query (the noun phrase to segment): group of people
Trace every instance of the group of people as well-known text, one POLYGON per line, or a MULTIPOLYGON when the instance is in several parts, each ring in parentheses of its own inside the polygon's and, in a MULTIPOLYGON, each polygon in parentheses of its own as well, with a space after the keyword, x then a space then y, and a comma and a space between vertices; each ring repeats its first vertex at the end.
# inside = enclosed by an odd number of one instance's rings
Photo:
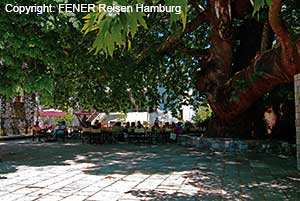
POLYGON ((89 127, 94 128, 92 129, 96 129, 101 128, 101 122, 99 120, 95 120, 95 121, 92 125, 92 122, 88 121, 88 117, 87 119, 86 115, 84 115, 81 120, 82 127, 88 128, 89 127))
MULTIPOLYGON (((143 128, 147 129, 151 128, 153 132, 161 132, 159 133, 170 132, 177 134, 175 135, 182 134, 184 129, 188 131, 191 127, 190 125, 186 123, 185 125, 180 122, 176 123, 175 122, 169 123, 171 122, 166 122, 162 124, 157 117, 156 118, 152 125, 151 126, 147 123, 142 124, 141 121, 133 122, 127 122, 122 125, 122 123, 118 122, 113 125, 113 128, 124 132, 121 133, 131 132, 135 129, 137 128, 139 129, 143 128)), ((47 133, 48 130, 51 130, 52 135, 56 141, 59 136, 62 136, 64 140, 68 131, 68 129, 65 121, 59 121, 55 126, 54 121, 46 121, 41 127, 39 121, 36 121, 33 127, 33 140, 37 137, 47 133)), ((99 120, 95 120, 93 123, 87 120, 89 119, 84 115, 81 120, 81 126, 86 128, 101 129, 103 125, 101 123, 99 120)))
POLYGON ((63 121, 58 121, 58 123, 54 127, 54 129, 52 125, 51 127, 40 126, 40 122, 38 121, 37 120, 33 126, 33 142, 37 137, 40 142, 41 137, 46 137, 48 138, 50 136, 47 136, 48 130, 50 130, 52 135, 56 141, 60 135, 64 140, 68 131, 67 128, 66 122, 62 120, 63 121))
MULTIPOLYGON (((177 123, 177 124, 174 122, 171 123, 167 122, 163 125, 162 126, 158 119, 159 118, 156 118, 152 126, 148 127, 148 125, 144 125, 139 121, 136 122, 138 123, 132 122, 126 122, 123 127, 124 127, 125 130, 129 131, 130 129, 141 128, 149 128, 151 127, 153 131, 158 131, 158 130, 162 131, 171 130, 171 131, 176 133, 177 134, 181 134, 183 131, 183 124, 180 122, 177 123)), ((114 125, 119 127, 121 126, 121 122, 118 122, 114 125)))

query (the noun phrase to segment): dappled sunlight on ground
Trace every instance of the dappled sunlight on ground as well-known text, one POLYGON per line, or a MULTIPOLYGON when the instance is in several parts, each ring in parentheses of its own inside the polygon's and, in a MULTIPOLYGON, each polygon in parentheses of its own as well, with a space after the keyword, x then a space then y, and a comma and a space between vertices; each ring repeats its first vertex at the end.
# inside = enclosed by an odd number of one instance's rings
POLYGON ((0 183, 1 181, 0 194, 1 200, 94 200, 273 200, 294 200, 300 196, 300 175, 296 168, 295 157, 279 157, 275 155, 257 154, 228 154, 220 152, 205 152, 173 145, 163 145, 141 146, 123 144, 95 146, 77 143, 40 143, 28 141, 1 142, 0 183))

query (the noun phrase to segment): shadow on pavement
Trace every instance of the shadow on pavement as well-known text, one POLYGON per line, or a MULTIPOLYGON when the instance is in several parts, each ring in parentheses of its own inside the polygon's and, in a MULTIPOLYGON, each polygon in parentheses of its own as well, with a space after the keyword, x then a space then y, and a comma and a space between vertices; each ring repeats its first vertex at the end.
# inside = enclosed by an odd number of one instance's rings
POLYGON ((32 143, 29 141, 24 141, 20 142, 9 142, 1 143, 1 151, 0 174, 15 172, 18 166, 28 166, 37 167, 57 165, 65 165, 77 163, 90 163, 94 165, 90 168, 83 171, 87 174, 99 175, 114 174, 129 174, 139 172, 147 174, 166 174, 171 172, 184 171, 190 171, 196 168, 197 160, 201 157, 206 157, 206 154, 174 145, 159 146, 155 145, 151 146, 140 146, 124 144, 94 146, 90 145, 74 143, 32 143))
POLYGON ((194 187, 197 191, 197 196, 194 194, 186 194, 175 191, 170 191, 173 185, 169 184, 167 192, 163 189, 150 190, 134 189, 126 193, 138 198, 150 200, 252 200, 294 200, 300 196, 300 175, 296 168, 296 162, 295 157, 285 157, 273 155, 259 154, 252 153, 246 154, 228 154, 217 152, 203 152, 175 145, 164 145, 140 146, 124 144, 108 145, 101 145, 95 146, 77 143, 33 143, 29 141, 22 141, 20 142, 10 142, 0 143, 0 160, 0 176, 17 171, 20 166, 38 167, 57 166, 63 166, 81 164, 90 164, 87 168, 79 169, 86 174, 107 176, 113 174, 130 175, 136 173, 148 175, 163 175, 180 173, 185 179, 185 185, 194 187))

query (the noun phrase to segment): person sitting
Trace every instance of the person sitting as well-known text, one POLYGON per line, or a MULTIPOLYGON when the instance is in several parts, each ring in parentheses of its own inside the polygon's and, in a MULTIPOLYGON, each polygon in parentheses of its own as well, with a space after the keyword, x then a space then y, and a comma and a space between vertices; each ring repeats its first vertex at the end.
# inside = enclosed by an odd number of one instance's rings
POLYGON ((81 121, 83 127, 88 127, 88 123, 87 120, 88 120, 86 116, 87 115, 84 115, 81 121))
POLYGON ((116 127, 121 128, 121 122, 116 122, 114 126, 112 127, 116 127))
POLYGON ((65 141, 66 133, 67 133, 67 129, 66 122, 64 121, 60 121, 62 122, 59 122, 53 133, 53 134, 55 138, 56 141, 58 138, 58 136, 62 136, 63 137, 63 141, 65 141))
POLYGON ((40 138, 39 138, 41 134, 41 129, 39 125, 39 121, 36 121, 34 125, 33 126, 33 132, 32 139, 34 142, 35 138, 36 136, 40 142, 40 138))
POLYGON ((170 122, 165 122, 164 126, 162 127, 165 129, 167 129, 171 127, 169 123, 170 122))
POLYGON ((183 126, 181 122, 178 122, 176 126, 175 132, 177 136, 183 133, 183 126))
POLYGON ((114 126, 113 125, 112 130, 114 141, 114 142, 119 141, 124 141, 124 128, 123 130, 121 122, 116 122, 114 126))
POLYGON ((130 128, 134 129, 135 128, 136 128, 135 122, 131 122, 131 124, 130 128))
POLYGON ((130 122, 126 122, 125 126, 124 124, 124 130, 123 128, 124 134, 124 141, 125 139, 126 138, 127 138, 130 131, 130 122))
POLYGON ((171 126, 170 126, 172 130, 175 130, 177 127, 175 123, 176 122, 172 122, 171 126))
POLYGON ((159 123, 158 122, 154 122, 153 128, 160 128, 159 123))
POLYGON ((165 122, 165 123, 162 128, 163 130, 163 132, 171 132, 173 130, 172 127, 169 122, 165 122))
POLYGON ((101 122, 98 121, 100 120, 96 120, 92 126, 93 129, 97 129, 101 128, 101 122))
POLYGON ((136 127, 135 122, 131 122, 130 127, 128 130, 129 133, 133 133, 133 132, 136 127))
POLYGON ((53 130, 51 129, 55 128, 55 122, 52 117, 50 117, 48 122, 48 126, 47 129, 53 130))
POLYGON ((130 122, 126 122, 125 126, 123 127, 128 130, 130 127, 130 122))
POLYGON ((144 128, 144 127, 139 120, 137 123, 137 126, 135 127, 140 128, 144 128))

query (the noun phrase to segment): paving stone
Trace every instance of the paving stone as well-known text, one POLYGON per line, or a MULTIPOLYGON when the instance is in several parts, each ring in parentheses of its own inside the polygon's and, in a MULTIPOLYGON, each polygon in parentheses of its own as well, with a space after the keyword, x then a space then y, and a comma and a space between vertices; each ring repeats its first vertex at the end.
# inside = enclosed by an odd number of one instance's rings
POLYGON ((98 182, 93 184, 94 185, 87 187, 90 188, 95 188, 100 190, 108 186, 109 186, 117 181, 117 179, 105 179, 107 180, 102 180, 98 182))
POLYGON ((121 181, 119 181, 103 189, 103 191, 108 191, 119 192, 123 192, 123 193, 128 191, 138 184, 138 182, 121 181))
POLYGON ((154 179, 154 180, 152 179, 148 179, 143 182, 139 184, 134 188, 137 189, 146 189, 151 190, 156 188, 164 181, 162 180, 154 179))
POLYGON ((185 180, 187 178, 179 177, 181 178, 171 177, 174 175, 172 175, 160 184, 162 186, 168 186, 177 188, 181 186, 185 180))
POLYGON ((51 196, 60 197, 60 199, 63 199, 64 198, 72 195, 72 193, 63 192, 59 191, 54 191, 52 192, 46 196, 51 196))
POLYGON ((6 201, 14 201, 20 198, 24 197, 24 195, 20 194, 12 193, 11 193, 1 196, 1 200, 6 201))
POLYGON ((168 177, 170 176, 168 175, 163 175, 155 174, 148 177, 149 180, 158 180, 163 181, 168 177))
POLYGON ((177 190, 177 192, 192 196, 195 195, 197 195, 199 190, 199 188, 189 185, 185 185, 181 187, 179 187, 181 188, 177 190))
POLYGON ((90 186, 89 186, 80 190, 82 192, 94 192, 95 193, 99 191, 105 187, 99 187, 92 185, 90 186))
POLYGON ((3 180, 5 179, 3 179, 1 181, 1 185, 0 190, 4 187, 12 184, 16 184, 20 181, 19 180, 7 179, 3 180))
POLYGON ((37 199, 37 201, 58 201, 63 199, 63 197, 51 195, 46 195, 48 196, 44 196, 37 199))
POLYGON ((17 184, 12 184, 5 186, 1 188, 0 189, 2 191, 13 192, 17 190, 25 187, 25 185, 17 184))
POLYGON ((39 178, 32 179, 34 178, 30 178, 28 179, 24 179, 18 182, 18 184, 31 185, 35 184, 36 183, 42 182, 44 180, 39 178))
POLYGON ((101 191, 92 196, 88 198, 87 197, 87 201, 113 201, 117 200, 122 197, 123 193, 117 192, 113 192, 101 191))
POLYGON ((34 196, 41 197, 46 195, 54 191, 52 190, 54 189, 50 189, 42 188, 40 189, 36 188, 36 191, 33 192, 29 194, 29 196, 33 196, 34 198, 34 196))
POLYGON ((50 185, 47 186, 48 188, 53 189, 60 189, 83 177, 83 175, 80 175, 76 176, 68 178, 62 179, 60 178, 50 185))
MULTIPOLYGON (((123 178, 123 180, 128 181, 134 181, 132 182, 137 181, 139 182, 144 180, 150 176, 151 175, 139 174, 131 174, 133 175, 129 175, 123 178)), ((159 175, 153 175, 150 177, 154 176, 158 177, 158 178, 163 176, 159 175)))
POLYGON ((82 191, 84 190, 76 192, 72 195, 77 196, 82 196, 89 197, 93 195, 97 192, 99 191, 82 191))
POLYGON ((37 189, 31 188, 22 188, 20 189, 19 189, 13 192, 14 193, 23 195, 27 195, 32 193, 36 191, 37 191, 37 189))
POLYGON ((24 197, 19 198, 15 201, 33 201, 38 199, 40 197, 36 196, 26 196, 24 197))
POLYGON ((78 191, 77 189, 67 188, 69 187, 66 187, 56 190, 50 194, 57 196, 66 197, 71 195, 78 191))
POLYGON ((108 176, 100 175, 84 175, 84 178, 81 179, 76 182, 80 182, 78 183, 82 182, 93 183, 100 181, 106 177, 108 176))
POLYGON ((4 191, 0 191, 0 197, 5 195, 9 193, 10 192, 4 191))
POLYGON ((141 199, 141 198, 131 194, 132 193, 126 193, 126 194, 122 196, 122 197, 117 200, 121 201, 140 201, 141 199))
POLYGON ((125 200, 209 200, 292 200, 296 200, 300 195, 299 183, 300 175, 296 168, 296 157, 280 157, 276 155, 251 153, 231 154, 220 152, 203 152, 175 145, 138 146, 125 144, 93 146, 79 143, 64 143, 34 144, 23 141, 23 142, 12 141, 4 144, 7 153, 12 152, 19 157, 0 163, 0 170, 5 169, 6 173, 0 175, 8 178, 0 180, 0 200, 55 200, 125 200))
POLYGON ((42 187, 47 187, 56 183, 60 181, 55 178, 53 178, 51 179, 45 180, 41 182, 38 182, 31 186, 42 187))
POLYGON ((61 200, 64 201, 82 201, 86 199, 88 197, 84 196, 73 195, 68 197, 67 197, 61 200))

